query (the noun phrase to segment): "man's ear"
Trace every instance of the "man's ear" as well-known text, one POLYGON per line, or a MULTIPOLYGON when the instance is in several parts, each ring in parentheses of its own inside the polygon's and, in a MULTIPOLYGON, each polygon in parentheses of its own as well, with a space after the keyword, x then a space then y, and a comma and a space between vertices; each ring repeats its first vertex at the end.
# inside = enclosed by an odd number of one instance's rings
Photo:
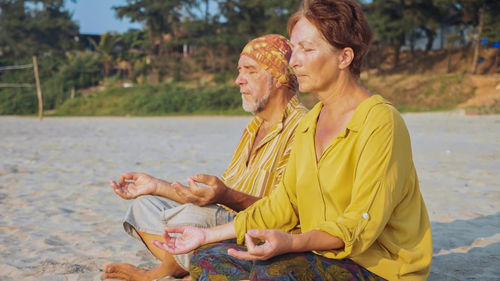
POLYGON ((339 59, 339 68, 341 69, 345 69, 349 67, 352 62, 354 58, 354 52, 352 48, 348 47, 344 48, 345 49, 340 50, 339 59))

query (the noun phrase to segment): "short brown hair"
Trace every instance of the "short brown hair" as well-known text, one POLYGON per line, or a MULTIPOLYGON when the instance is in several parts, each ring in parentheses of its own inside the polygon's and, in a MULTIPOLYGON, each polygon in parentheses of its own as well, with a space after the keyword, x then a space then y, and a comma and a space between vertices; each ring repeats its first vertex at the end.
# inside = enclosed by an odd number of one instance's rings
POLYGON ((318 29, 329 44, 338 49, 342 49, 348 47, 352 48, 354 52, 354 57, 349 67, 350 72, 356 77, 359 77, 362 61, 367 52, 373 37, 373 32, 370 26, 366 20, 360 6, 353 0, 304 0, 301 5, 300 9, 289 18, 288 23, 288 31, 289 35, 297 22, 302 18, 306 18, 318 29))

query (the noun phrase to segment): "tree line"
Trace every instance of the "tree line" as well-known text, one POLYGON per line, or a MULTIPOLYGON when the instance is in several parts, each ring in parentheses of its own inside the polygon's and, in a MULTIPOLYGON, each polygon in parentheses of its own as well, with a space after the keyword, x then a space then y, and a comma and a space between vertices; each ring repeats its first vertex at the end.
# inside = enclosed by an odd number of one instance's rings
MULTIPOLYGON (((239 52, 248 40, 267 33, 286 34, 287 19, 301 5, 299 0, 127 0, 123 5, 114 7, 117 17, 141 23, 143 28, 122 33, 107 33, 97 37, 86 37, 79 33, 79 26, 72 19, 64 0, 0 0, 0 66, 27 64, 33 56, 38 56, 46 109, 55 109, 77 92, 90 87, 124 81, 139 83, 161 83, 167 81, 183 81, 211 75, 211 82, 217 84, 223 83, 233 76, 239 52)), ((438 49, 449 57, 458 50, 467 50, 469 65, 467 72, 476 73, 478 64, 481 60, 480 49, 496 49, 496 54, 490 62, 494 72, 500 72, 500 22, 497 18, 500 13, 500 3, 496 0, 373 0, 359 2, 376 34, 376 38, 365 63, 368 69, 373 69, 380 73, 398 69, 401 65, 401 54, 405 53, 415 62, 438 49)), ((33 105, 36 101, 31 88, 0 88, 0 114, 30 113, 37 109, 33 105)), ((0 71, 0 84, 33 82, 32 72, 18 70, 14 71, 0 71)))

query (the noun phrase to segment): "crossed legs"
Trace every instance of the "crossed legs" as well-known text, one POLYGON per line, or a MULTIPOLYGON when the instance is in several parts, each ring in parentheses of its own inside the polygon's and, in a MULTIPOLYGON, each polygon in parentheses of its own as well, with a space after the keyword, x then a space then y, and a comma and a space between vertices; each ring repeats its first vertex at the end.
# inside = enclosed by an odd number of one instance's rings
POLYGON ((146 281, 158 279, 167 276, 182 277, 188 275, 186 271, 178 265, 172 255, 156 247, 152 242, 153 240, 164 241, 163 237, 161 235, 151 234, 139 231, 135 229, 137 233, 153 255, 161 261, 161 265, 155 267, 150 270, 142 269, 127 263, 121 263, 109 264, 105 266, 103 278, 108 279, 112 279, 132 281, 146 281))
POLYGON ((166 225, 191 225, 203 227, 209 227, 229 222, 233 220, 234 214, 216 205, 201 207, 191 204, 181 204, 169 199, 163 197, 146 195, 147 196, 141 196, 134 200, 127 211, 123 225, 126 232, 134 238, 140 238, 155 257, 161 261, 161 265, 150 270, 142 269, 132 265, 123 263, 106 265, 104 269, 104 273, 103 277, 108 279, 129 280, 152 280, 167 276, 181 277, 189 274, 182 268, 189 266, 189 260, 191 254, 176 256, 176 259, 170 254, 156 247, 152 242, 153 240, 164 241, 161 233, 166 225))

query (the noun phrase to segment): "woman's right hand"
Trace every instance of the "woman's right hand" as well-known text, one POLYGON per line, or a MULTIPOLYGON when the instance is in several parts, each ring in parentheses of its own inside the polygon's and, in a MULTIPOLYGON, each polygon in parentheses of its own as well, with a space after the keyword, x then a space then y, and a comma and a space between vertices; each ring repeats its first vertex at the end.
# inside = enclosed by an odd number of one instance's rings
POLYGON ((154 240, 153 243, 158 247, 172 254, 184 254, 192 251, 196 249, 205 244, 206 236, 205 229, 191 226, 174 226, 172 227, 166 227, 163 235, 165 242, 154 240), (175 236, 171 236, 168 234, 177 234, 175 236), (177 236, 179 233, 182 236, 177 236))

